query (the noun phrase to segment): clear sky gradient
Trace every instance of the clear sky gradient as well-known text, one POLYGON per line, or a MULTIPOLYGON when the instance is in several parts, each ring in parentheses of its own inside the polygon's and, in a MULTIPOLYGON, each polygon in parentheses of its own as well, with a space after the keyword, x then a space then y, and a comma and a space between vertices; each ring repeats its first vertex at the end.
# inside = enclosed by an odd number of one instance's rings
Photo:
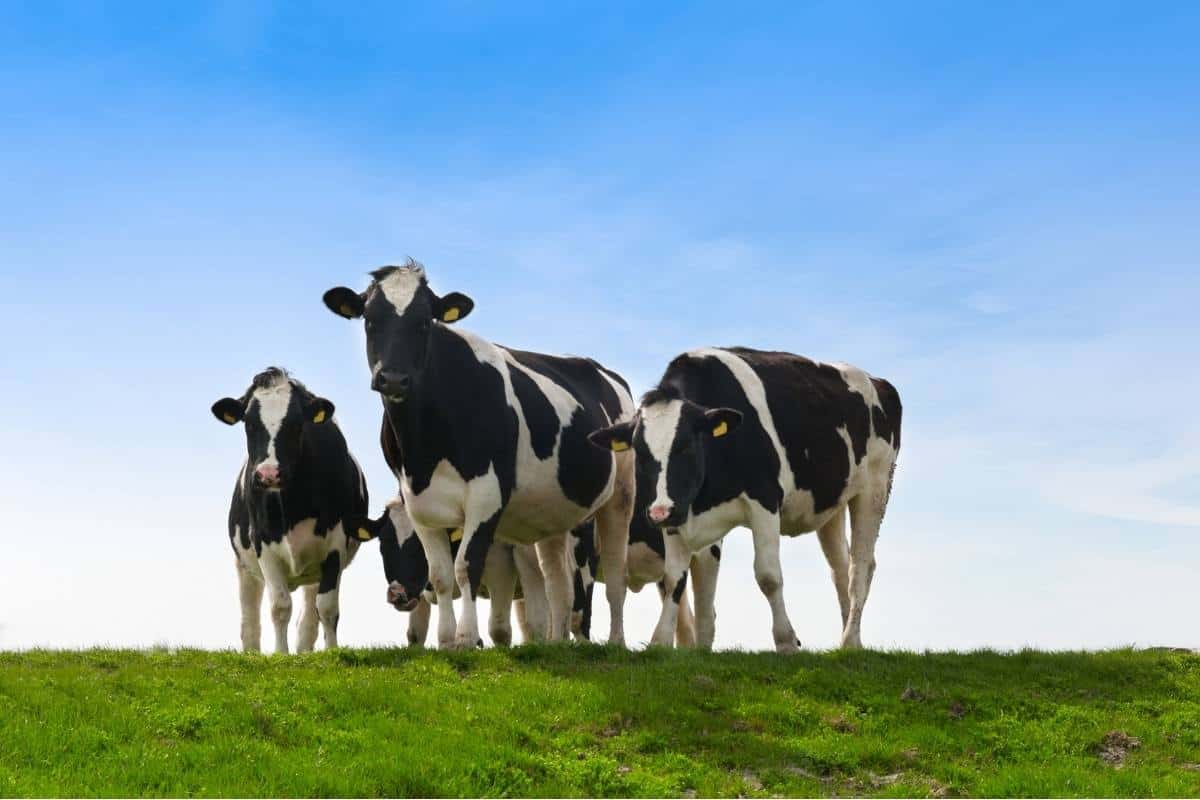
MULTIPOLYGON (((0 334, 3 338, 0 493, 5 525, 0 587, 0 647, 237 643, 238 605, 224 518, 245 438, 211 419, 210 402, 241 391, 259 368, 280 363, 337 404, 339 420, 369 476, 375 511, 395 489, 378 450, 379 401, 370 393, 360 330, 325 311, 319 296, 332 285, 364 286, 366 270, 410 255, 426 263, 435 290, 468 292, 477 308, 465 326, 500 343, 547 352, 592 355, 645 390, 675 353, 697 346, 744 344, 851 362, 894 382, 905 404, 904 445, 862 636, 870 646, 924 648, 1200 645, 1200 420, 1194 410, 1200 387, 1200 11, 1194 3, 894 3, 673 4, 321 3, 94 3, 9 4, 0 31, 0 334)), ((837 602, 815 536, 783 543, 788 608, 806 646, 830 647, 838 640, 837 602)), ((753 581, 748 534, 730 534, 718 594, 718 646, 769 647, 769 610, 753 581)), ((387 607, 377 550, 369 546, 345 576, 341 637, 345 644, 403 642, 405 618, 387 607)), ((648 640, 659 605, 652 589, 629 600, 631 642, 648 640)))

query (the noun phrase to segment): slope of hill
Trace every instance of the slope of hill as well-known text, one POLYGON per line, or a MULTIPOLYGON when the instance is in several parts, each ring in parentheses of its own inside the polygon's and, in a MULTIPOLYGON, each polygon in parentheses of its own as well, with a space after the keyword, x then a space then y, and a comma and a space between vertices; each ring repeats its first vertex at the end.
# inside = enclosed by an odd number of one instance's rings
POLYGON ((1014 795, 1200 795, 1200 656, 1168 652, 908 654, 900 653, 709 654, 655 651, 632 653, 599 647, 543 646, 458 654, 399 650, 353 650, 281 658, 195 651, 32 652, 0 654, 0 795, 354 795, 870 795, 893 796, 1014 795))

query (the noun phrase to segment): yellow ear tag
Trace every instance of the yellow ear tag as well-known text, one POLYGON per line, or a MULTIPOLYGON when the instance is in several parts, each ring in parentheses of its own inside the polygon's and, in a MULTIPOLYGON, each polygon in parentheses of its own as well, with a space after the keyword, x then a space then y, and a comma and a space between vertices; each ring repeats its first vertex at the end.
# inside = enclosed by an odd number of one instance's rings
POLYGON ((354 311, 350 306, 346 304, 342 304, 339 308, 341 315, 348 318, 352 318, 355 316, 354 311))
POLYGON ((712 433, 713 437, 720 437, 726 435, 728 432, 728 424, 723 420, 713 429, 712 433))
POLYGON ((367 541, 371 539, 371 533, 367 529, 360 527, 357 532, 358 538, 363 541, 367 541))
POLYGON ((612 451, 617 452, 621 452, 629 449, 630 446, 628 442, 616 440, 612 440, 610 444, 612 451))
POLYGON ((456 542, 461 541, 464 535, 464 532, 462 528, 457 528, 452 531, 449 538, 451 542, 456 542))
POLYGON ((460 312, 458 307, 451 307, 444 312, 442 316, 442 321, 448 323, 456 321, 460 316, 460 312))
POLYGON ((317 411, 312 420, 314 424, 320 424, 324 422, 326 418, 326 413, 324 409, 321 409, 317 411))
POLYGON ((229 414, 224 414, 223 418, 228 424, 232 425, 237 423, 237 419, 233 415, 229 414))

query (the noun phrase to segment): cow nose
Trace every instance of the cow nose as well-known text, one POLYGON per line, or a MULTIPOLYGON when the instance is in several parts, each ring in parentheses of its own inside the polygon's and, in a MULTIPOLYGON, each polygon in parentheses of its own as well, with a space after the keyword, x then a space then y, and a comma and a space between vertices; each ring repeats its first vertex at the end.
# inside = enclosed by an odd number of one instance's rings
POLYGON ((372 389, 386 396, 403 396, 407 391, 411 382, 410 377, 406 374, 394 372, 380 371, 374 377, 372 381, 372 389))
POLYGON ((263 485, 271 487, 278 485, 279 481, 279 471, 278 466, 274 465, 262 464, 257 467, 255 471, 258 479, 263 485))
POLYGON ((667 504, 658 504, 651 507, 648 511, 649 518, 652 522, 659 523, 663 522, 669 518, 672 510, 672 506, 667 504))

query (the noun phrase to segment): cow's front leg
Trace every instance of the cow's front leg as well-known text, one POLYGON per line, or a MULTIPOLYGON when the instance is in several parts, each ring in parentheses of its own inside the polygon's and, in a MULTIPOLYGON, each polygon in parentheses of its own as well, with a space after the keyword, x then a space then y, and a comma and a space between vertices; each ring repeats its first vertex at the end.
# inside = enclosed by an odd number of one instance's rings
POLYGON ((493 515, 479 522, 473 522, 469 517, 463 529, 463 536, 455 563, 455 575, 462 597, 462 614, 458 621, 457 634, 452 646, 459 649, 469 649, 478 646, 480 642, 477 614, 477 597, 489 551, 493 543, 501 512, 497 509, 493 515))
POLYGON ((777 651, 781 653, 796 653, 800 647, 785 607, 783 591, 783 578, 780 557, 780 521, 778 515, 760 510, 750 521, 754 547, 754 566, 756 581, 769 603, 773 619, 772 631, 777 651))
POLYGON ((550 620, 549 641, 560 641, 570 638, 570 623, 573 600, 573 592, 571 575, 566 556, 566 546, 567 536, 565 533, 541 540, 536 545, 539 561, 545 581, 550 620))
POLYGON ((409 616, 409 624, 407 634, 408 644, 413 647, 422 647, 427 637, 428 629, 432 611, 432 606, 423 596, 409 616))
POLYGON ((321 576, 316 598, 316 607, 324 633, 324 641, 326 650, 338 648, 337 629, 340 617, 340 579, 342 571, 341 554, 335 550, 328 553, 321 566, 321 576))
POLYGON ((308 653, 314 649, 320 622, 317 606, 317 597, 318 585, 309 583, 302 588, 304 602, 301 612, 298 629, 297 648, 297 653, 308 653))
POLYGON ((457 629, 457 624, 454 607, 455 565, 449 537, 444 529, 413 526, 424 550, 429 567, 429 580, 437 600, 438 612, 438 646, 443 649, 453 647, 457 629))
POLYGON ((659 620, 651 641, 653 646, 673 647, 678 621, 680 602, 686 589, 687 571, 691 557, 691 553, 678 532, 673 530, 664 530, 664 571, 661 588, 662 592, 662 608, 659 620))
POLYGON ((691 562, 691 571, 696 623, 696 643, 699 648, 711 651, 715 635, 715 595, 720 563, 720 545, 715 544, 696 553, 691 562))
POLYGON ((260 557, 260 565, 270 598, 270 611, 275 633, 275 653, 284 654, 289 653, 288 638, 288 630, 293 608, 291 593, 288 585, 286 571, 280 559, 274 556, 268 548, 264 547, 263 553, 260 557))
POLYGON ((264 589, 264 581, 251 573, 237 559, 236 563, 239 585, 239 595, 241 610, 241 639, 243 652, 259 652, 261 647, 261 608, 264 589))

